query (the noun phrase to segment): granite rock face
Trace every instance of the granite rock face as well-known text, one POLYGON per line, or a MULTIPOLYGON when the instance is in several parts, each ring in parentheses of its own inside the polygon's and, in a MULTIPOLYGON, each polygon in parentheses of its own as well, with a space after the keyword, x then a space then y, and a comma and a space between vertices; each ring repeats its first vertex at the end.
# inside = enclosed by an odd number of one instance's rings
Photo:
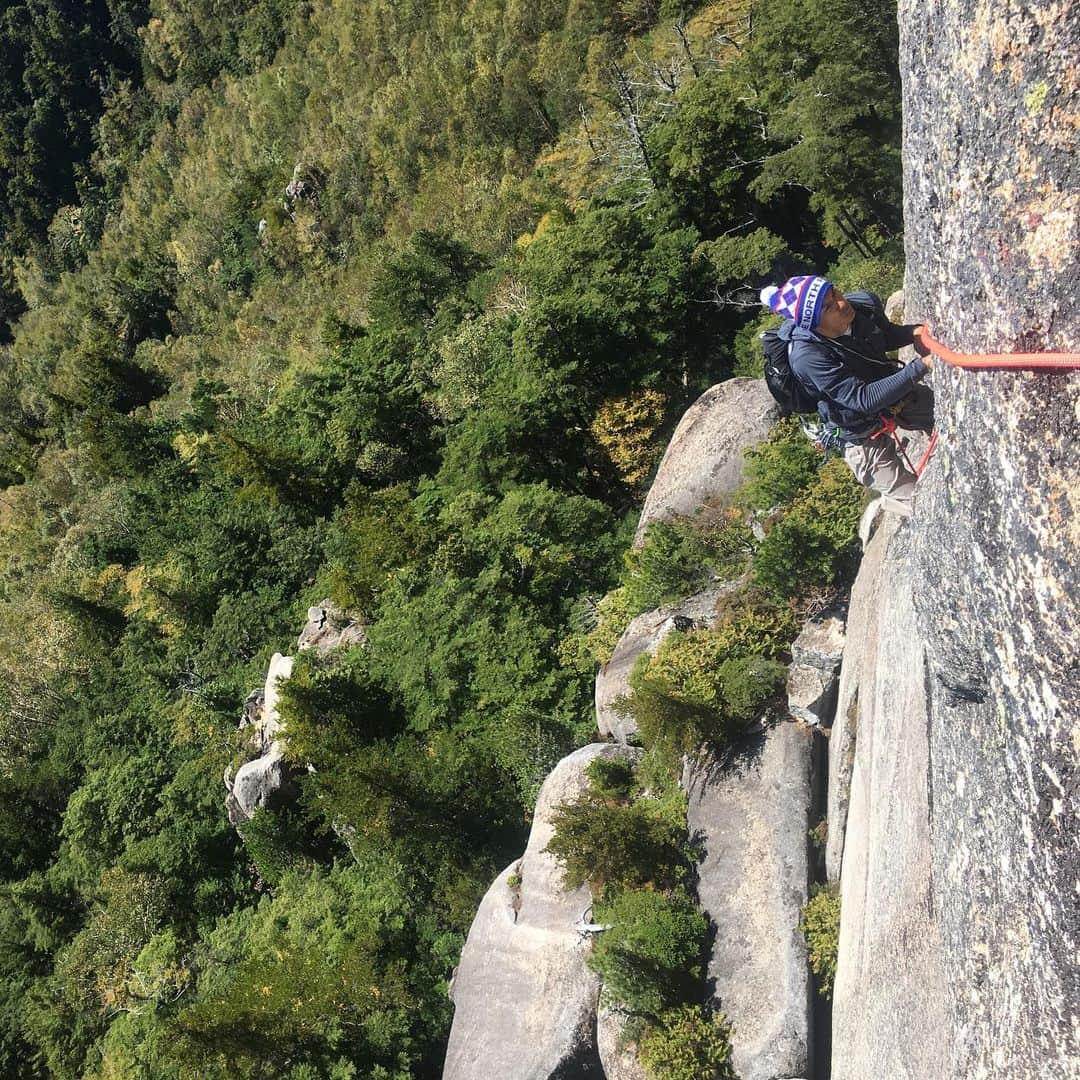
MULTIPOLYGON (((860 686, 858 737, 841 877, 844 901, 834 1031, 834 1077, 860 1076, 860 1049, 892 1043, 907 1076, 1049 1080, 1077 1076, 1080 1047, 1077 959, 1080 937, 1077 758, 1080 753, 1080 616, 1077 550, 1080 533, 1080 372, 966 371, 937 364, 933 374, 940 440, 915 502, 915 516, 896 533, 882 579, 890 583, 874 687, 860 686), (871 911, 890 881, 915 907, 907 914, 871 911), (918 833, 896 851, 888 843, 902 831, 884 820, 887 803, 918 833), (902 720, 906 727, 890 758, 888 724, 902 720), (900 763, 908 770, 902 796, 891 787, 900 763), (915 1001, 892 991, 897 982, 919 992, 915 1001), (902 705, 903 714, 886 715, 886 702, 902 705), (917 1008, 921 1023, 903 1024, 917 1008), (913 1069, 912 1054, 930 1071, 913 1069)), ((925 318, 937 337, 962 352, 1080 351, 1080 313, 1073 297, 1080 263, 1080 161, 1075 152, 1080 100, 1076 43, 1080 38, 1080 7, 1065 3, 995 6, 955 0, 932 7, 901 0, 900 15, 905 124, 906 318, 925 318)))
POLYGON ((900 518, 887 513, 865 549, 849 603, 846 642, 840 673, 836 705, 829 733, 828 772, 828 833, 826 845, 826 870, 828 881, 839 881, 848 815, 859 722, 860 686, 872 688, 880 652, 878 641, 879 623, 883 621, 881 587, 882 567, 890 540, 898 528, 900 518))
POLYGON ((808 899, 808 831, 810 822, 813 734, 799 724, 784 722, 744 738, 726 758, 686 766, 682 783, 689 796, 688 819, 690 830, 704 845, 705 856, 698 866, 700 903, 717 929, 707 969, 712 1001, 733 1023, 733 1061, 740 1080, 767 1080, 810 1075, 812 991, 805 944, 798 927, 801 909, 808 899))
POLYGON ((633 759, 641 752, 608 744, 591 744, 564 758, 546 779, 539 795, 529 840, 523 857, 497 878, 482 901, 463 950, 452 993, 455 1009, 443 1075, 445 1080, 478 1080, 485 1077, 513 1077, 517 1080, 547 1080, 551 1077, 605 1077, 597 1048, 597 1010, 600 980, 585 966, 590 944, 581 927, 587 922, 592 900, 587 887, 564 892, 561 868, 553 856, 543 851, 553 836, 552 813, 560 805, 577 797, 587 786, 586 766, 598 757, 633 759), (511 873, 521 879, 516 886, 508 883, 511 873))
POLYGON ((625 1037, 625 1016, 616 1010, 601 1006, 598 1012, 597 1023, 597 1045, 606 1080, 649 1080, 648 1075, 637 1057, 635 1044, 625 1037))
POLYGON ((742 480, 744 462, 743 451, 765 439, 779 413, 763 379, 733 378, 710 388, 684 414, 671 439, 644 504, 634 542, 637 547, 643 543, 648 526, 655 522, 693 514, 707 503, 720 501, 734 490, 742 480))
POLYGON ((719 583, 684 601, 637 616, 624 631, 609 662, 601 667, 595 682, 595 703, 599 733, 624 743, 638 732, 633 717, 619 714, 615 703, 630 692, 629 677, 636 661, 642 653, 653 653, 670 633, 712 626, 718 599, 731 586, 719 583))
POLYGON ((792 716, 813 726, 828 726, 832 720, 839 672, 845 644, 845 620, 837 613, 827 613, 808 622, 791 646, 791 663, 788 670, 787 685, 789 711, 792 716))
MULTIPOLYGON (((858 715, 845 829, 830 817, 829 844, 842 832, 841 931, 833 1003, 832 1080, 864 1080, 869 1077, 949 1078, 956 1019, 944 969, 942 934, 936 918, 929 809, 927 708, 922 677, 925 658, 911 599, 914 582, 909 564, 911 529, 906 524, 900 533, 879 531, 867 550, 851 607, 852 640, 858 650, 846 656, 838 724, 843 724, 845 693, 851 688, 858 715)), ((843 726, 830 738, 830 771, 835 769, 836 740, 843 726)), ((835 791, 830 789, 830 809, 834 812, 835 791)), ((850 744, 841 744, 844 756, 851 752, 850 744)))

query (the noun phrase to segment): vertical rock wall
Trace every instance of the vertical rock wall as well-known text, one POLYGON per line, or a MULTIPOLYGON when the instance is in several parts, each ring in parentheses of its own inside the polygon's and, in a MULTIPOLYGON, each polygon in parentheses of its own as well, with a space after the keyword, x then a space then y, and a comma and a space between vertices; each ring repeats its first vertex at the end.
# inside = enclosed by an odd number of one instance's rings
MULTIPOLYGON (((1078 841, 1076 762, 1080 751, 1080 570, 1080 373, 966 372, 938 365, 934 373, 941 440, 921 487, 915 518, 902 531, 913 603, 911 628, 925 653, 924 672, 896 670, 889 678, 922 685, 927 733, 926 816, 930 854, 925 898, 951 1000, 933 1022, 942 1031, 947 1059, 933 1077, 1051 1080, 1080 1075, 1078 841)), ((1080 95, 1080 6, 1064 2, 994 4, 964 0, 929 5, 903 0, 900 10, 905 97, 907 316, 926 319, 939 338, 960 351, 1080 350, 1080 311, 1077 307, 1080 95)), ((838 1027, 835 1054, 860 1033, 838 1027)), ((886 956, 879 955, 877 978, 891 978, 886 956)), ((882 786, 868 793, 874 806, 891 794, 882 786)))

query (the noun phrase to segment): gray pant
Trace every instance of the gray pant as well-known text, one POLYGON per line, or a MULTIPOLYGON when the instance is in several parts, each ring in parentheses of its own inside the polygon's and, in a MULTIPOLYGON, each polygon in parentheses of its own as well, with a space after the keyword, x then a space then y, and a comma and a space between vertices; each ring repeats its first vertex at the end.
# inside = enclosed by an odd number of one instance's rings
MULTIPOLYGON (((874 438, 867 437, 847 444, 844 450, 844 460, 862 485, 881 492, 887 508, 905 515, 909 515, 917 477, 905 461, 893 436, 885 432, 874 438)), ((932 389, 920 385, 892 410, 898 428, 926 431, 932 430, 934 422, 934 401, 932 389)))

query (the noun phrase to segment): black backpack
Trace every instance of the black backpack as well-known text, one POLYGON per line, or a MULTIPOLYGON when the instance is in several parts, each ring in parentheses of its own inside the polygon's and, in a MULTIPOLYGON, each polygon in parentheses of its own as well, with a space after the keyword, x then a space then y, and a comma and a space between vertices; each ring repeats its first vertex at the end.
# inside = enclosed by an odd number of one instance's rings
MULTIPOLYGON (((760 338, 764 355, 764 378, 772 395, 780 407, 781 415, 817 413, 819 396, 806 387, 792 372, 789 362, 790 339, 781 338, 778 328, 761 332, 760 338)), ((875 294, 859 292, 846 297, 851 305, 871 317, 878 326, 885 320, 884 311, 880 300, 875 294)))
POLYGON ((789 362, 790 341, 782 339, 777 329, 763 331, 760 336, 764 359, 764 377, 769 390, 780 407, 781 415, 816 413, 818 397, 807 389, 792 371, 789 362))

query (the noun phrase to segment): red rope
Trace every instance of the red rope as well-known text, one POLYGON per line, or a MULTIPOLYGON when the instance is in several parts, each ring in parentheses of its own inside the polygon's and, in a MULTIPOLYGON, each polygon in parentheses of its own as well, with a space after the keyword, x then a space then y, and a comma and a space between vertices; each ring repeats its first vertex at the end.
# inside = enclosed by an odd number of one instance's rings
POLYGON ((916 330, 916 337, 927 349, 950 365, 966 368, 1044 368, 1061 369, 1080 368, 1080 354, 1059 352, 995 354, 965 354, 954 352, 933 337, 924 324, 916 330))
POLYGON ((935 429, 931 435, 928 446, 919 464, 915 470, 917 476, 921 476, 929 461, 938 439, 938 433, 935 429))

